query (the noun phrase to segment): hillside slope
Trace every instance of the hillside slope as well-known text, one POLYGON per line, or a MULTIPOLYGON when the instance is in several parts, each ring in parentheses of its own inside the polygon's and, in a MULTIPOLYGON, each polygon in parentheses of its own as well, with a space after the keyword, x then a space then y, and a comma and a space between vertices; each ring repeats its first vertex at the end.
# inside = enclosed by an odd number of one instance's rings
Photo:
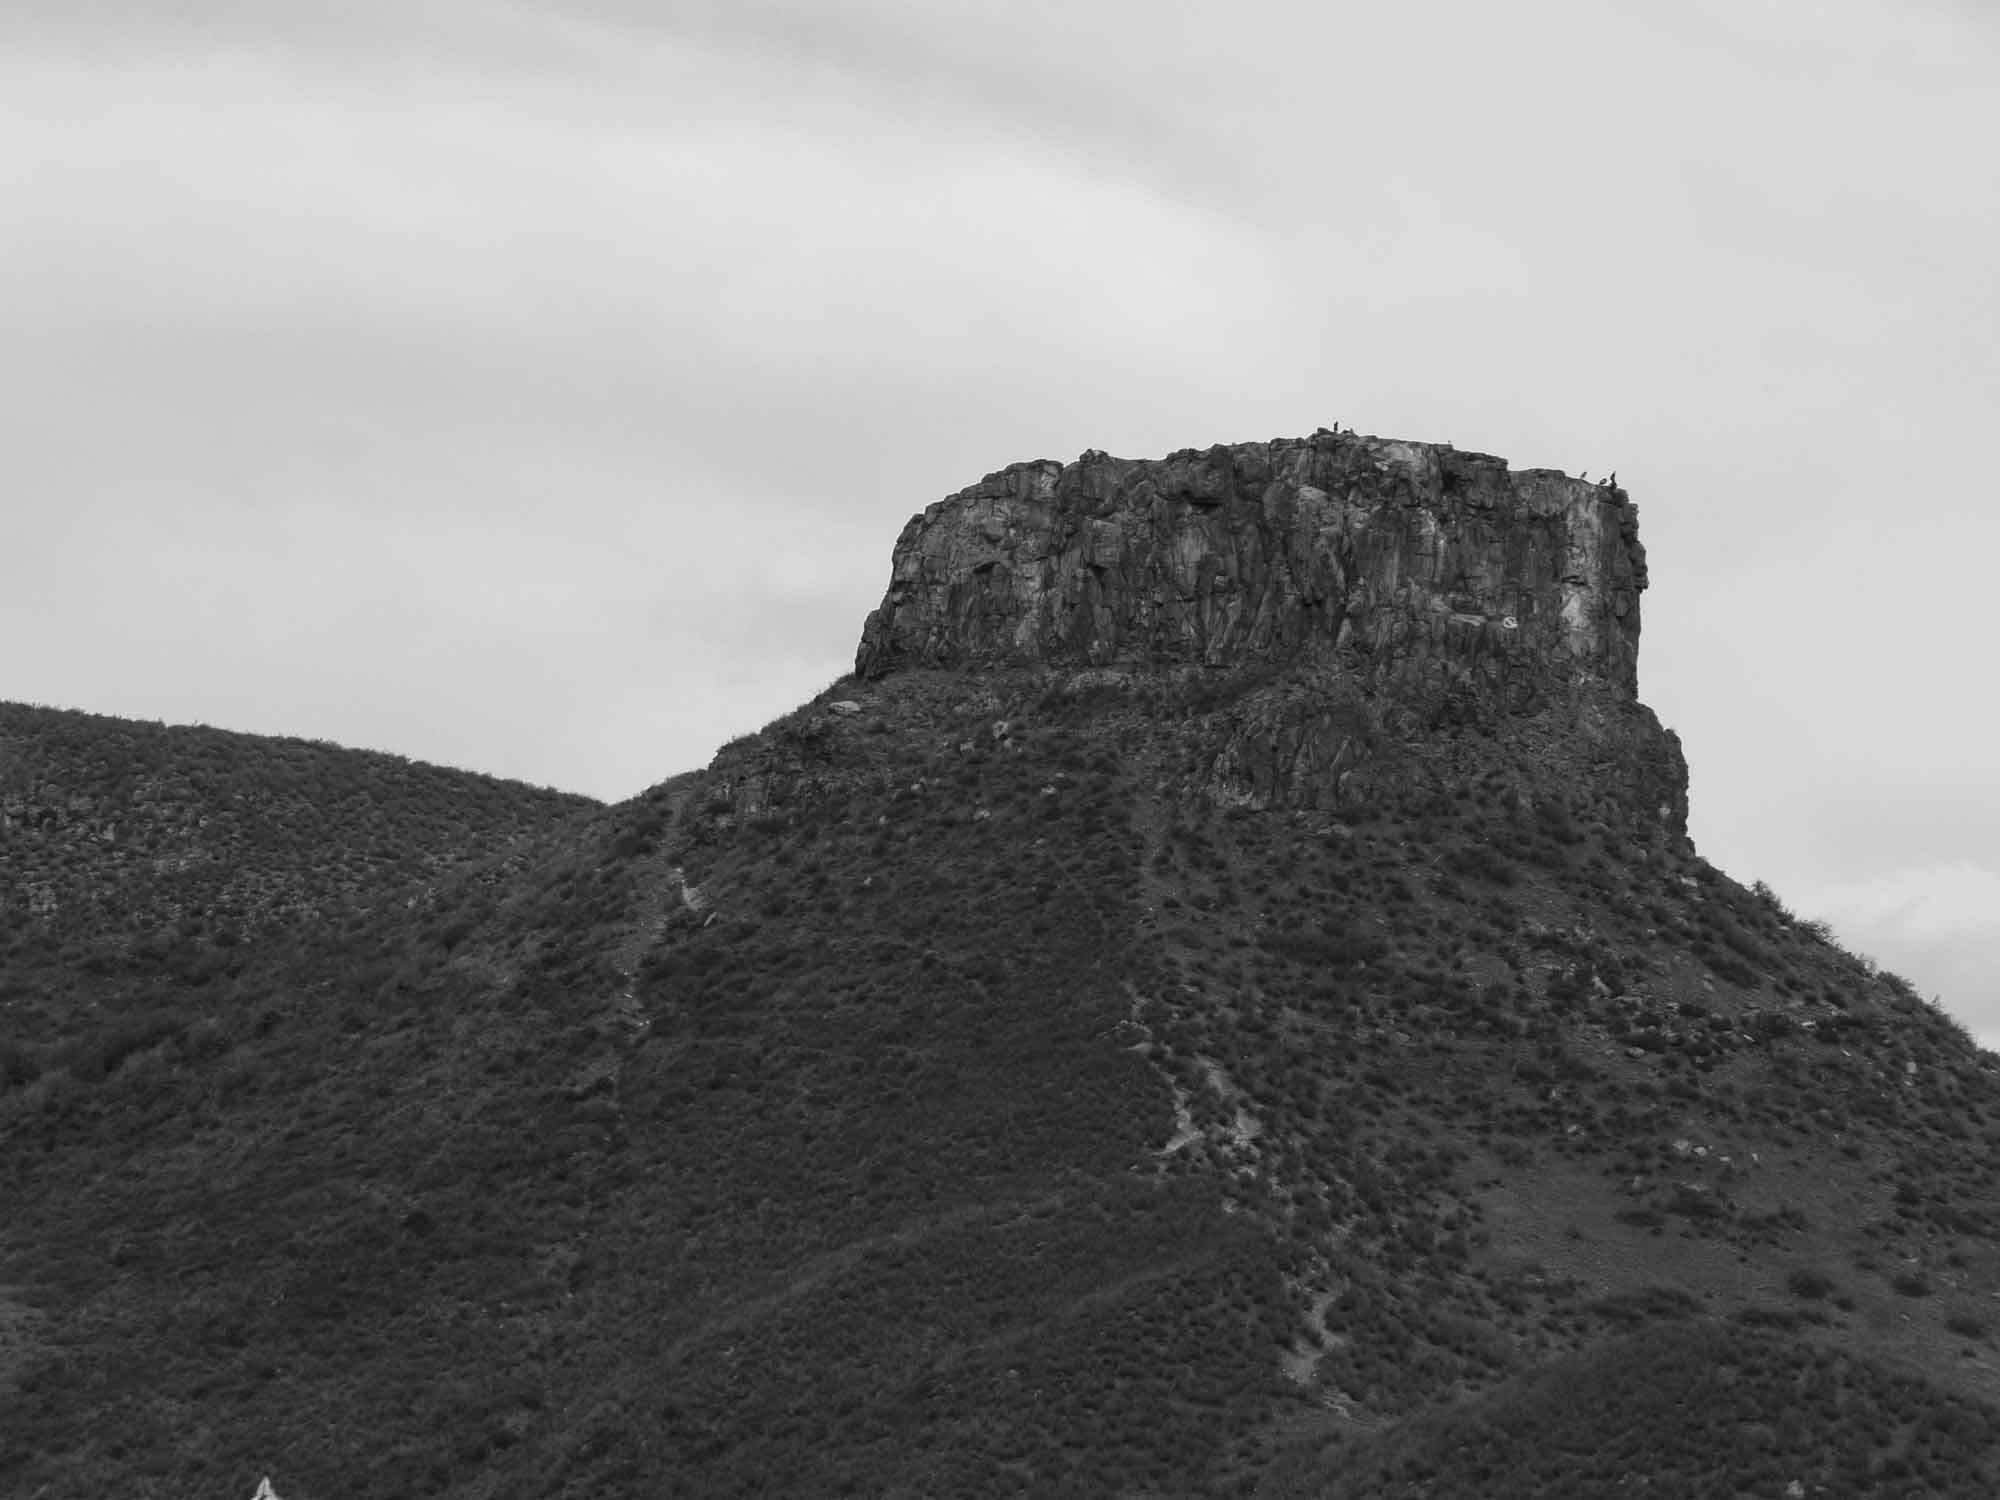
POLYGON ((33 916, 42 930, 65 934, 173 920, 190 913, 247 929, 322 914, 339 903, 378 896, 389 887, 428 880, 519 843, 597 805, 588 798, 326 743, 240 734, 199 726, 172 726, 0 702, 0 915, 14 928, 33 916))
POLYGON ((0 704, 0 1069, 19 1079, 30 1047, 61 1041, 88 1048, 91 1034, 144 1031, 159 996, 200 994, 245 972, 259 972, 315 931, 365 923, 391 905, 423 904, 441 878, 481 868, 488 883, 598 805, 583 797, 328 744, 143 722, 15 704, 0 704))
POLYGON ((1423 446, 1329 434, 1137 465, 1103 457, 1007 470, 911 523, 853 677, 673 782, 441 873, 421 894, 238 948, 234 969, 76 976, 144 999, 149 1030, 57 1033, 13 1050, 0 1112, 0 1491, 47 1496, 216 1493, 269 1472, 285 1496, 871 1495, 1394 1496, 1549 1494, 1982 1495, 2000 1485, 1999 1061, 1902 986, 1703 862, 1687 842, 1679 749, 1636 700, 1637 528, 1622 494, 1423 446))

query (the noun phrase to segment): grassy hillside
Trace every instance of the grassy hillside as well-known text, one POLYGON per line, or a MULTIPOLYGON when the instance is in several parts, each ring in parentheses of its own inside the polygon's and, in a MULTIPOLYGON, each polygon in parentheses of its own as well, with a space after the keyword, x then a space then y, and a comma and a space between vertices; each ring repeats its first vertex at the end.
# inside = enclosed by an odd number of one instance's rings
MULTIPOLYGON (((906 674, 829 693, 643 798, 477 849, 406 897, 234 946, 222 967, 67 966, 100 1007, 14 1049, 1 1096, 0 1491, 48 1497, 226 1492, 269 1471, 285 1496, 1556 1494, 1552 1452, 1576 1494, 1647 1474, 1662 1494, 1991 1494, 1997 1470, 2000 1073, 1951 1023, 1626 807, 1606 773, 1562 763, 1544 723, 1426 734, 1381 749, 1368 801, 1333 815, 1216 806, 1212 765, 1268 683, 1064 689, 1041 676, 906 674)), ((0 982, 58 932, 20 927, 0 982)))
POLYGON ((587 798, 320 742, 265 737, 0 703, 0 912, 14 928, 33 915, 40 931, 95 934, 195 916, 247 929, 322 914, 336 903, 381 895, 385 887, 429 880, 537 834, 595 805, 587 798))

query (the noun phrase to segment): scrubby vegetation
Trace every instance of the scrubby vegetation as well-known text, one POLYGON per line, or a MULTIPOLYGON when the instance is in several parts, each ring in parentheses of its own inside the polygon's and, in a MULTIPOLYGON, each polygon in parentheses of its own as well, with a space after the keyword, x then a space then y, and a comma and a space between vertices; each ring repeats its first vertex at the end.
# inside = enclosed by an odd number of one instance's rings
POLYGON ((200 727, 176 727, 0 703, 0 918, 8 931, 97 938, 211 924, 241 940, 265 929, 446 875, 546 832, 595 806, 586 798, 320 742, 259 737, 200 727))
POLYGON ((1523 1500, 1607 1495, 1631 1489, 1670 1495, 1937 1497, 1983 1497, 2000 1484, 2000 1419, 1990 1406, 1939 1395, 1919 1382, 1807 1343, 1704 1322, 1657 1326, 1560 1360, 1507 1388, 1445 1408, 1386 1434, 1352 1439, 1286 1462, 1265 1492, 1275 1500, 1336 1496, 1343 1500, 1523 1500))
MULTIPOLYGON (((1265 683, 1094 683, 913 673, 835 691, 614 809, 332 750, 223 737, 231 773, 189 771, 172 740, 132 785, 181 788, 154 837, 194 858, 210 834, 235 840, 206 884, 47 824, 0 845, 5 876, 84 893, 12 918, 1 941, 0 1493, 225 1493, 270 1471, 289 1500, 398 1495, 1352 1495, 1603 1493, 1613 1472, 1658 1474, 1662 1493, 1990 1494, 1996 1445, 1996 1065, 1928 1006, 1710 867, 1604 778, 1554 763, 1538 725, 1416 734, 1336 807, 1284 810, 1218 791, 1217 756, 1265 683), (373 813, 311 818, 323 797, 373 813)), ((139 756, 107 721, 73 720, 35 773, 39 808, 73 763, 93 799, 142 800, 103 768, 139 756)))

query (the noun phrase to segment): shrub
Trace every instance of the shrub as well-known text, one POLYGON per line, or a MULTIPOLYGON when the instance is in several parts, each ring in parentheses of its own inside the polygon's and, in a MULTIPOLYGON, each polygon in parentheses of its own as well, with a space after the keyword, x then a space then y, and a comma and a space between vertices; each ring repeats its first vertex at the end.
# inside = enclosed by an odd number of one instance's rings
POLYGON ((1725 1207, 1712 1195, 1691 1184, 1677 1184, 1666 1211, 1694 1220, 1712 1220, 1725 1217, 1725 1207))
POLYGON ((42 1071, 38 1055, 26 1047, 9 1040, 0 1040, 0 1091, 30 1083, 42 1071))
POLYGON ((1750 1327, 1793 1331, 1805 1324, 1823 1324, 1828 1321, 1825 1314, 1812 1309, 1785 1308, 1765 1306, 1744 1308, 1734 1315, 1735 1321, 1750 1327))
POLYGON ((1513 865, 1490 846, 1483 844, 1474 844, 1448 852, 1441 862, 1447 871, 1465 878, 1482 881, 1501 886, 1513 886, 1518 879, 1513 865))
POLYGON ((1679 1288, 1657 1285, 1646 1288, 1609 1294, 1588 1304, 1589 1311, 1613 1323, 1629 1326, 1661 1319, 1687 1318, 1699 1315, 1703 1306, 1697 1297, 1679 1288))
POLYGON ((1761 880, 1753 882, 1752 894, 1769 909, 1769 911, 1781 921, 1790 924, 1795 920, 1793 914, 1782 900, 1770 886, 1761 880))
POLYGON ((1741 961, 1707 946, 1699 946, 1696 952, 1718 978, 1744 989, 1753 989, 1759 987, 1760 979, 1756 971, 1741 961))

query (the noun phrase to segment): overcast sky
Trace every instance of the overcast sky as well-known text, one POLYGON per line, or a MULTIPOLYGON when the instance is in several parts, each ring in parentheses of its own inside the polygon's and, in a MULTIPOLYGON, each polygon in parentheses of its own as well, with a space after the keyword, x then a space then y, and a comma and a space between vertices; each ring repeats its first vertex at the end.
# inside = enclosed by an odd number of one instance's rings
POLYGON ((356 743, 620 799, 706 758, 843 673, 907 516, 1009 461, 1103 448, 1132 457, 1342 425, 1620 478, 1639 504, 1651 560, 1641 692, 1687 743, 1699 847, 1741 880, 1762 879, 2000 1042, 2000 721, 1986 645, 2000 517, 1987 467, 2000 387, 2000 14, 1982 0, 1290 4, 1088 0, 9 0, 0 9, 0 698, 356 743))

